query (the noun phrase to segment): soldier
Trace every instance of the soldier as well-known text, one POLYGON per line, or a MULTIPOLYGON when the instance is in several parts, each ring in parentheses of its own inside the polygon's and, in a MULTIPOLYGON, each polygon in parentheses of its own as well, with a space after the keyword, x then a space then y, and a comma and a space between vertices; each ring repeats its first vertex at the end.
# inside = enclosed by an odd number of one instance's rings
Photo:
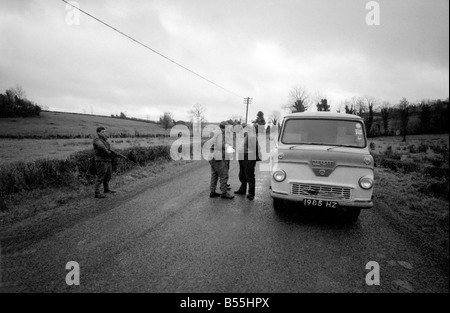
POLYGON ((111 150, 109 142, 107 140, 108 136, 104 127, 97 127, 97 137, 93 140, 93 145, 95 153, 96 173, 97 177, 95 183, 95 198, 105 198, 107 195, 100 193, 100 186, 103 184, 104 193, 114 193, 116 192, 110 189, 108 184, 111 178, 112 174, 112 162, 114 155, 114 151, 111 150))
POLYGON ((229 167, 225 158, 226 153, 225 152, 228 146, 230 146, 226 141, 225 130, 226 122, 220 122, 220 129, 222 131, 214 136, 214 151, 212 159, 209 162, 211 166, 210 197, 216 197, 221 196, 222 199, 233 199, 234 196, 228 193, 229 186, 227 186, 229 177, 228 175, 229 167), (220 181, 220 186, 221 194, 215 192, 218 180, 220 181))

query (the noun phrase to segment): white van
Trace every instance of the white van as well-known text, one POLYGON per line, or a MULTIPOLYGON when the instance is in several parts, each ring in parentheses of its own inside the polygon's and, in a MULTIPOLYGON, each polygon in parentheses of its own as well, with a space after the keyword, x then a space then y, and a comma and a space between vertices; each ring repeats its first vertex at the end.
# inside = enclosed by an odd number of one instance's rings
POLYGON ((326 112, 306 112, 292 114, 285 116, 279 135, 277 148, 272 156, 271 194, 275 210, 283 207, 286 201, 294 201, 304 206, 342 209, 349 220, 356 220, 362 209, 367 209, 373 207, 374 165, 373 158, 369 151, 363 119, 356 115, 326 112))

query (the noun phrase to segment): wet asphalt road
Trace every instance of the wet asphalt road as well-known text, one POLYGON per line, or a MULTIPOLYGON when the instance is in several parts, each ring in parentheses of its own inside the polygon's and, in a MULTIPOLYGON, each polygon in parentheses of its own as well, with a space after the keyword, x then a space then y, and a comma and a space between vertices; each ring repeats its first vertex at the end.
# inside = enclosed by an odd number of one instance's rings
MULTIPOLYGON (((209 198, 209 164, 205 162, 188 172, 181 174, 126 201, 118 201, 114 208, 77 224, 28 248, 20 254, 2 256, 3 291, 50 292, 234 292, 286 292, 290 293, 311 292, 448 292, 448 272, 438 267, 436 261, 413 244, 406 235, 394 229, 377 211, 377 207, 362 212, 357 223, 346 223, 341 220, 339 212, 324 211, 316 212, 291 207, 279 212, 274 210, 268 193, 269 177, 268 172, 257 172, 257 195, 253 202, 239 195, 232 200, 209 198), (80 286, 67 286, 64 280, 68 271, 65 267, 70 260, 80 264, 80 286), (376 261, 380 266, 380 285, 368 286, 366 281, 368 261, 376 261)), ((234 189, 238 188, 238 163, 233 161, 230 170, 230 181, 234 189)))

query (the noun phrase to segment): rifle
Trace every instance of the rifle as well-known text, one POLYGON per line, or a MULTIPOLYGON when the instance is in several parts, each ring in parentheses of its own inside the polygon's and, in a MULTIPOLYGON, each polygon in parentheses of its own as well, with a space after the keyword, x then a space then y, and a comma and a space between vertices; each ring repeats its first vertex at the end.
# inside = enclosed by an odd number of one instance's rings
POLYGON ((136 162, 130 159, 124 155, 118 152, 111 149, 109 150, 112 154, 114 159, 115 158, 119 157, 121 158, 131 162, 136 163, 136 162))

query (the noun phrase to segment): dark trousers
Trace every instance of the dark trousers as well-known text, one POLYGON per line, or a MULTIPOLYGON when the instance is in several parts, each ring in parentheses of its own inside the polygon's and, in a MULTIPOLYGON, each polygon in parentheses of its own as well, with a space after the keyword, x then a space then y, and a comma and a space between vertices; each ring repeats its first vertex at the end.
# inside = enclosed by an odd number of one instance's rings
POLYGON ((96 194, 100 193, 100 189, 101 185, 103 185, 104 191, 109 190, 109 188, 108 184, 111 178, 112 174, 112 163, 109 161, 96 161, 96 175, 97 177, 95 183, 95 192, 96 194))
POLYGON ((229 176, 228 175, 228 166, 225 160, 211 160, 209 162, 211 166, 211 172, 210 191, 211 193, 215 192, 218 180, 220 183, 220 189, 222 193, 226 193, 227 191, 227 185, 229 176))
POLYGON ((239 160, 239 179, 241 183, 241 185, 239 189, 239 191, 246 192, 247 190, 247 183, 248 185, 249 190, 248 194, 254 196, 255 194, 255 172, 256 160, 249 160, 245 159, 243 160, 239 160))

